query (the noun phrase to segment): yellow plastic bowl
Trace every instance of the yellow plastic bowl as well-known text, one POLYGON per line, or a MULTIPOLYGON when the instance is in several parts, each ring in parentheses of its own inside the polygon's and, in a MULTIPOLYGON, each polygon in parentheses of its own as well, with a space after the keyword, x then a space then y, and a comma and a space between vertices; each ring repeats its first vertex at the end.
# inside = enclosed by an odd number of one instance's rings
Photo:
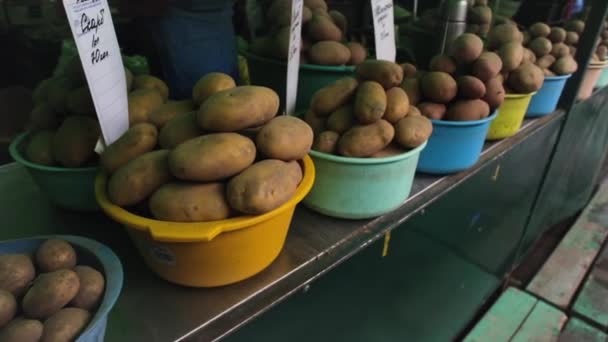
POLYGON ((212 287, 230 284, 249 278, 266 268, 278 255, 283 247, 296 205, 309 193, 314 182, 315 174, 314 164, 307 155, 300 163, 303 170, 303 179, 293 198, 278 208, 265 214, 256 216, 242 216, 219 221, 192 223, 160 221, 139 216, 109 202, 106 190, 107 176, 101 173, 96 177, 95 188, 96 199, 103 211, 114 220, 124 225, 147 265, 162 278, 181 285, 196 287, 212 287))
POLYGON ((489 140, 497 140, 506 138, 512 136, 518 132, 521 127, 532 97, 536 92, 526 94, 506 94, 504 103, 498 108, 498 113, 496 119, 491 124, 486 139, 489 140))

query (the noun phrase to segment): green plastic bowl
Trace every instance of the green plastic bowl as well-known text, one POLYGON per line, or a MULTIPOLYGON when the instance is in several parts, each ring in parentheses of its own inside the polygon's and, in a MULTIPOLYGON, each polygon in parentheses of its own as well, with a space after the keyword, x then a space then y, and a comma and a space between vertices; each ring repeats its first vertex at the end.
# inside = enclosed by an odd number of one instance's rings
MULTIPOLYGON (((304 111, 309 108, 311 98, 316 91, 341 78, 354 75, 355 66, 327 66, 307 64, 302 64, 299 69, 298 88, 296 104, 296 112, 304 111)), ((265 86, 274 90, 278 93, 281 101, 281 109, 284 110, 285 106, 287 63, 282 61, 259 56, 247 51, 241 51, 241 53, 247 60, 250 79, 252 85, 256 85, 265 86)))
POLYGON ((309 152, 316 167, 316 178, 312 189, 303 202, 309 208, 322 214, 333 217, 349 219, 360 219, 376 217, 398 208, 409 196, 414 178, 420 153, 426 145, 426 141, 424 144, 403 154, 384 158, 350 158, 313 151, 309 152))
POLYGON ((30 133, 26 132, 18 136, 10 145, 9 151, 13 159, 18 163, 24 166, 40 189, 51 202, 59 207, 81 211, 93 211, 99 209, 94 194, 94 181, 99 167, 68 168, 39 165, 26 160, 23 156, 23 152, 30 133))

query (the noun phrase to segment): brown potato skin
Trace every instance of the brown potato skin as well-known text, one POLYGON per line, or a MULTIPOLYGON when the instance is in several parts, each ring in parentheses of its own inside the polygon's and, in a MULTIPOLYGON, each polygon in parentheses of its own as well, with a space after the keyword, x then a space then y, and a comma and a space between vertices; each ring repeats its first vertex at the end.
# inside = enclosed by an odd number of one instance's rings
POLYGON ((32 131, 45 130, 52 130, 56 129, 59 125, 59 118, 57 113, 45 102, 42 102, 35 105, 30 113, 29 118, 27 125, 27 129, 32 131))
POLYGON ((197 183, 173 182, 161 186, 151 197, 149 203, 150 210, 153 216, 158 220, 179 222, 201 222, 218 220, 222 220, 230 217, 231 211, 226 199, 224 183, 205 183, 203 184, 197 183))
POLYGON ((327 130, 335 132, 339 135, 344 133, 356 124, 356 120, 354 116, 353 109, 352 105, 348 104, 343 106, 339 108, 330 115, 327 119, 326 126, 327 130))
POLYGON ((313 16, 306 26, 306 31, 307 35, 311 40, 316 41, 338 41, 342 40, 342 32, 329 16, 319 15, 313 12, 313 16))
POLYGON ((0 328, 2 328, 8 324, 15 316, 18 308, 18 304, 15 298, 12 293, 4 289, 0 289, 0 328))
POLYGON ((25 315, 30 318, 41 319, 47 318, 57 312, 71 301, 77 294, 80 286, 78 276, 74 271, 66 269, 62 269, 53 272, 43 273, 38 276, 31 287, 24 296, 22 303, 22 308, 25 315))
POLYGON ((408 97, 410 105, 417 105, 421 101, 422 95, 421 96, 420 82, 418 78, 413 77, 404 79, 400 87, 405 91, 408 97))
POLYGON ((395 126, 395 139, 398 144, 405 148, 409 149, 417 147, 424 143, 430 136, 432 134, 433 128, 431 121, 427 118, 423 116, 407 116, 399 121, 395 126))
POLYGON ((203 136, 189 140, 179 145, 170 152, 168 159, 169 165, 171 172, 176 178, 187 181, 210 182, 214 182, 231 177, 241 172, 250 166, 254 162, 256 155, 256 147, 252 140, 242 135, 235 133, 216 133, 203 136))
POLYGON ((181 101, 170 101, 162 105, 155 110, 150 113, 149 118, 149 122, 159 129, 160 129, 169 121, 175 117, 180 114, 191 112, 195 110, 195 106, 192 100, 185 100, 181 101))
POLYGON ((169 89, 167 85, 160 79, 154 76, 150 75, 139 75, 134 77, 133 82, 133 88, 137 90, 140 89, 149 89, 157 91, 161 96, 164 102, 166 102, 169 96, 169 89))
POLYGON ((351 51, 347 46, 335 41, 321 41, 312 45, 312 46, 308 52, 309 59, 312 63, 322 65, 330 65, 335 66, 347 64, 351 58, 351 51))
POLYGON ((35 258, 38 270, 44 272, 50 272, 62 269, 70 269, 76 266, 77 259, 76 252, 68 242, 58 239, 50 239, 43 242, 36 251, 35 258))
POLYGON ((345 44, 349 48, 351 55, 350 59, 348 62, 349 65, 357 65, 363 62, 367 57, 367 51, 364 46, 359 43, 355 42, 349 42, 345 44))
POLYGON ((387 102, 387 106, 383 118, 384 119, 393 124, 394 124, 402 118, 408 114, 410 107, 409 99, 406 92, 402 88, 398 87, 394 87, 386 91, 387 102))
POLYGON ((108 197, 111 202, 119 206, 125 206, 137 204, 145 199, 161 186, 166 183, 172 178, 168 164, 169 150, 159 150, 146 153, 130 161, 115 172, 110 178, 108 182, 108 197))
POLYGON ((431 60, 429 64, 429 71, 446 72, 444 73, 453 74, 456 72, 457 68, 456 62, 449 56, 444 54, 435 55, 431 60))
POLYGON ((92 316, 88 311, 83 309, 70 307, 62 309, 47 319, 44 323, 44 328, 40 342, 57 342, 72 341, 77 338, 79 334, 83 331, 89 322, 92 316))
POLYGON ((146 123, 140 123, 131 127, 117 140, 106 148, 100 156, 100 163, 102 168, 106 173, 111 174, 131 160, 141 155, 154 149, 157 143, 158 137, 158 131, 154 125, 146 123))
POLYGON ((90 117, 80 116, 71 116, 66 119, 55 133, 52 143, 54 159, 58 161, 63 167, 79 167, 83 165, 95 155, 94 149, 100 134, 100 127, 96 120, 90 117))
MULTIPOLYGON (((347 19, 342 13, 336 10, 329 10, 328 13, 336 26, 344 33, 347 31, 347 25, 348 27, 347 19)), ((323 1, 318 1, 321 2, 326 3, 323 1)))
POLYGON ((0 341, 7 342, 39 342, 43 333, 43 325, 41 321, 21 318, 17 318, 6 325, 0 332, 0 341))
POLYGON ((526 63, 519 67, 510 74, 508 80, 508 85, 516 92, 522 94, 527 94, 538 90, 541 88, 544 81, 544 74, 542 69, 531 63, 526 63))
POLYGON ((496 77, 487 82, 486 83, 486 94, 482 99, 489 105, 491 109, 495 109, 499 107, 504 101, 506 93, 503 84, 502 80, 500 78, 496 77))
POLYGON ((433 120, 442 120, 447 110, 446 105, 437 103, 429 102, 425 102, 418 104, 418 108, 422 116, 426 117, 433 120))
POLYGON ((311 110, 309 110, 305 113, 304 117, 304 121, 312 128, 315 135, 316 135, 324 131, 326 126, 326 119, 325 117, 321 117, 319 116, 311 110))
POLYGON ((410 107, 407 115, 410 116, 418 116, 422 115, 422 114, 419 108, 415 106, 411 105, 410 107))
POLYGON ((277 159, 285 161, 299 160, 305 157, 309 152, 313 143, 314 135, 311 127, 304 121, 296 117, 284 115, 273 119, 261 128, 256 137, 256 149, 263 155, 271 159, 277 159))
POLYGON ((267 159, 256 163, 229 181, 227 187, 227 198, 231 207, 238 211, 246 214, 257 215, 271 211, 279 207, 292 198, 296 191, 298 185, 302 179, 302 171, 298 163, 294 161, 287 163, 279 160, 267 159))
POLYGON ((105 287, 105 280, 103 275, 99 271, 89 266, 83 265, 79 265, 73 268, 79 279, 80 286, 77 294, 70 303, 71 306, 87 310, 94 310, 99 304, 103 296, 105 287))
POLYGON ((0 256, 0 288, 8 291, 16 296, 20 296, 27 288, 36 275, 34 265, 31 258, 27 255, 21 254, 7 254, 0 256))
POLYGON ((530 42, 529 47, 536 55, 537 57, 541 57, 546 55, 550 53, 552 51, 553 47, 553 46, 550 40, 544 37, 537 37, 530 42))
POLYGON ((549 39, 555 44, 556 43, 562 43, 565 41, 567 32, 563 28, 559 27, 552 27, 549 35, 549 39))
POLYGON ((191 139, 198 137, 206 133, 198 124, 195 111, 188 113, 180 114, 165 124, 161 129, 158 138, 158 142, 161 147, 167 149, 172 149, 176 147, 180 144, 191 139))
POLYGON ((386 90, 400 85, 403 80, 403 69, 397 64, 382 60, 366 60, 357 66, 356 71, 357 77, 362 81, 375 81, 381 84, 386 90))
POLYGON ((516 25, 509 23, 501 24, 496 26, 491 29, 488 35, 486 44, 488 49, 492 50, 497 48, 507 43, 512 42, 520 41, 521 35, 516 25))
POLYGON ((477 99, 481 98, 485 95, 486 91, 485 84, 480 80, 472 76, 462 76, 457 79, 458 91, 458 95, 463 98, 472 99, 477 99))
POLYGON ((353 109, 353 113, 360 123, 365 124, 369 124, 375 122, 383 117, 387 106, 387 96, 385 91, 381 84, 373 81, 364 81, 359 86, 356 93, 354 106, 353 109))
POLYGON ((477 35, 470 33, 465 33, 461 35, 452 43, 450 51, 450 56, 459 64, 468 64, 473 62, 480 57, 483 50, 483 41, 477 35))
POLYGON ((490 112, 490 107, 485 101, 477 99, 470 100, 460 100, 455 102, 450 105, 445 116, 445 120, 458 121, 466 121, 479 120, 489 116, 490 112))
POLYGON ((92 116, 95 117, 96 113, 92 97, 90 92, 88 86, 84 86, 75 89, 68 93, 66 100, 66 108, 68 112, 72 115, 92 116))
POLYGON ((410 63, 404 63, 399 65, 402 68, 404 76, 404 79, 410 77, 415 77, 418 71, 416 66, 410 63))
POLYGON ((369 157, 383 149, 393 140, 395 133, 394 127, 388 122, 381 119, 372 124, 355 126, 341 136, 338 142, 338 153, 347 157, 369 157))
POLYGON ((321 117, 325 117, 329 115, 341 106, 348 102, 354 95, 359 84, 357 80, 351 77, 346 77, 336 81, 333 83, 318 90, 313 96, 311 100, 311 110, 319 116, 321 117))
POLYGON ((557 59, 550 69, 558 75, 564 75, 571 74, 577 71, 578 67, 576 60, 571 56, 567 56, 557 59))
POLYGON ((552 55, 547 55, 537 59, 537 60, 535 64, 539 67, 542 68, 549 68, 555 63, 556 59, 557 58, 552 55))
POLYGON ((553 48, 552 49, 551 54, 557 58, 558 58, 570 55, 570 51, 569 46, 563 43, 555 43, 557 44, 553 44, 553 48))
POLYGON ((209 131, 222 132, 232 132, 259 126, 267 122, 277 114, 279 107, 279 96, 271 89, 266 87, 256 86, 241 86, 234 88, 218 92, 209 97, 201 106, 197 114, 197 121, 202 128, 209 131))
POLYGON ((340 135, 333 131, 325 131, 315 136, 315 140, 312 149, 316 151, 331 154, 335 154, 337 149, 337 145, 340 135))
POLYGON ((25 152, 25 157, 31 162, 37 164, 50 166, 56 163, 54 159, 53 152, 53 147, 52 143, 54 135, 54 132, 49 130, 44 130, 33 133, 26 147, 25 152))
POLYGON ((423 96, 433 102, 440 103, 447 103, 454 99, 457 94, 457 86, 456 82, 452 76, 443 72, 429 72, 424 75, 420 84, 423 96))
POLYGON ((514 70, 521 65, 523 60, 524 52, 523 46, 519 43, 513 42, 504 45, 498 50, 498 54, 502 60, 503 64, 502 72, 510 72, 514 70))
POLYGON ((233 78, 229 75, 223 73, 217 72, 212 72, 205 75, 198 80, 193 88, 192 99, 195 106, 199 106, 208 98, 212 95, 221 91, 234 88, 237 86, 233 78))
POLYGON ((128 102, 129 124, 132 125, 143 122, 148 122, 150 114, 164 103, 162 95, 157 91, 153 89, 137 89, 128 94, 128 102))
POLYGON ((472 75, 478 78, 483 82, 486 82, 493 78, 497 76, 503 67, 503 63, 500 57, 496 53, 492 52, 483 52, 478 60, 475 61, 472 67, 472 75))

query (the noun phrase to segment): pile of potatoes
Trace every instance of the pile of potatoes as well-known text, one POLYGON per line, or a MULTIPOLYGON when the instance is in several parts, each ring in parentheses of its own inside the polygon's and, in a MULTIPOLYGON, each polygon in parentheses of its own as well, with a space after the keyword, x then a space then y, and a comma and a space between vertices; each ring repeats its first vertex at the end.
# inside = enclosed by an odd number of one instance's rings
POLYGON ((126 133, 103 152, 100 158, 101 167, 109 176, 107 191, 109 200, 116 205, 134 209, 159 220, 181 222, 200 222, 220 220, 239 215, 258 215, 274 210, 292 198, 303 177, 299 161, 307 155, 313 142, 313 132, 309 125, 297 118, 288 116, 276 116, 279 108, 279 97, 272 89, 256 86, 237 86, 230 76, 218 73, 205 75, 194 87, 194 102, 199 104, 197 111, 168 115, 133 125, 126 133))
POLYGON ((603 62, 608 60, 608 21, 603 22, 603 27, 600 36, 598 40, 598 45, 594 55, 592 56, 593 60, 603 62))
POLYGON ((413 65, 407 63, 403 65, 405 77, 400 87, 408 94, 411 105, 415 105, 423 116, 436 120, 466 121, 482 119, 489 116, 491 112, 503 103, 505 95, 501 73, 503 66, 501 58, 494 52, 484 51, 484 43, 476 34, 466 33, 457 38, 452 44, 450 50, 445 53, 434 56, 429 63, 428 71, 417 70, 413 65))
POLYGON ((479 36, 484 37, 488 34, 492 20, 493 15, 492 10, 488 5, 488 0, 469 0, 469 5, 467 13, 467 23, 466 32, 476 34, 479 36))
POLYGON ((66 342, 75 340, 88 324, 103 297, 105 286, 105 280, 102 273, 92 267, 78 264, 78 256, 73 247, 66 240, 50 239, 42 243, 33 255, 23 254, 8 254, 0 256, 0 342, 66 342))
POLYGON ((369 60, 358 65, 356 73, 357 78, 348 77, 340 79, 316 92, 311 101, 310 110, 305 114, 305 119, 316 133, 313 149, 320 152, 351 157, 384 157, 401 154, 424 143, 432 133, 432 123, 426 118, 421 116, 410 104, 407 94, 399 86, 403 78, 403 70, 399 65, 387 61, 369 60))
MULTIPOLYGON (((356 65, 365 60, 367 56, 367 49, 360 43, 347 41, 347 18, 337 10, 329 10, 325 0, 304 0, 302 18, 301 58, 299 63, 337 66, 342 65, 356 65)), ((283 60, 287 60, 289 47, 291 8, 291 1, 279 0, 272 0, 262 7, 267 8, 265 18, 269 30, 267 34, 258 37, 250 44, 251 51, 262 56, 283 60)))
POLYGON ((524 59, 535 64, 542 69, 545 76, 567 75, 575 72, 578 67, 577 63, 571 54, 572 50, 567 44, 568 39, 573 40, 567 36, 577 33, 567 31, 563 28, 559 27, 551 27, 544 23, 539 22, 531 25, 526 33, 524 33, 524 43, 526 47, 524 51, 524 59))

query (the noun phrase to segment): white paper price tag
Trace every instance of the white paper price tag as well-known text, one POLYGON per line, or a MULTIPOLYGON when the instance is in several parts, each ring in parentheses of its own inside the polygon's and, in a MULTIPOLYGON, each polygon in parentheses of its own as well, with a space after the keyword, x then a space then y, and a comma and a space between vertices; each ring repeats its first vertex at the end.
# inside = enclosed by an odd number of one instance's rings
POLYGON ((287 65, 286 98, 285 110, 286 114, 293 114, 295 110, 297 94, 300 58, 301 33, 302 25, 302 18, 303 0, 292 0, 292 6, 291 27, 289 49, 287 65))
POLYGON ((129 127, 126 81, 122 59, 107 0, 63 0, 64 5, 69 23, 79 54, 100 124, 102 133, 105 143, 110 144, 120 137, 129 127))
POLYGON ((376 56, 377 59, 395 62, 396 56, 396 50, 394 25, 393 0, 370 0, 372 9, 374 29, 376 56))

